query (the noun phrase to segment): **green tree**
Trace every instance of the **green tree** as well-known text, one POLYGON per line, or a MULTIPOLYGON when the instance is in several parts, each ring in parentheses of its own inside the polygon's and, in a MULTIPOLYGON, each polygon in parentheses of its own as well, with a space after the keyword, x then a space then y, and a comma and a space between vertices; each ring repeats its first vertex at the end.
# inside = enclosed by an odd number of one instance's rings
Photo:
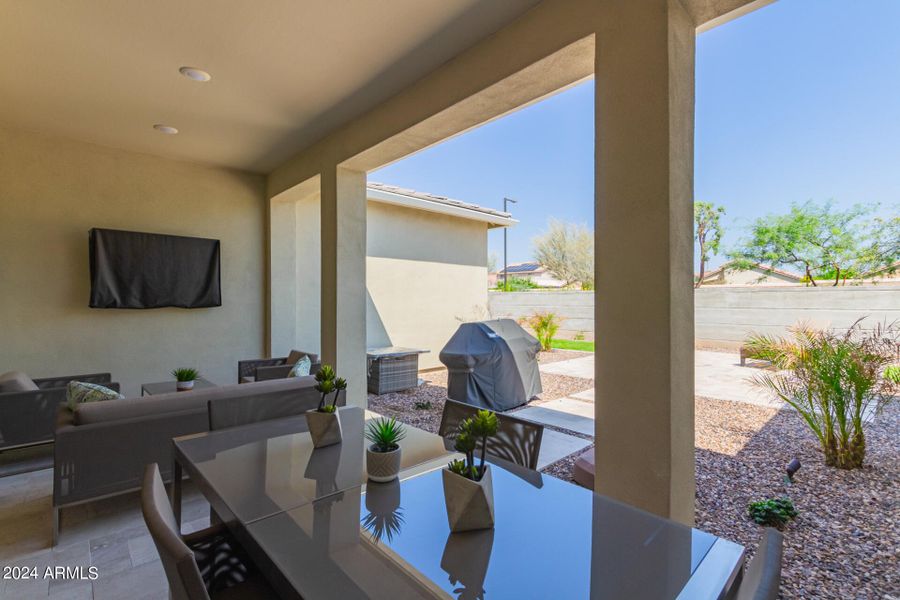
POLYGON ((695 202, 694 207, 695 233, 699 247, 700 269, 699 276, 694 287, 701 287, 705 274, 705 268, 710 257, 718 253, 722 234, 722 228, 719 220, 721 215, 725 214, 725 208, 708 202, 695 202))
POLYGON ((810 201, 802 204, 793 204, 788 214, 767 216, 758 219, 751 225, 750 233, 731 254, 737 268, 750 268, 759 263, 767 263, 773 267, 791 266, 803 272, 807 281, 813 286, 817 286, 817 279, 828 278, 835 286, 848 277, 857 277, 870 270, 890 263, 897 254, 897 243, 890 238, 896 235, 896 227, 892 219, 867 221, 862 218, 874 211, 875 206, 865 207, 858 205, 844 211, 835 210, 831 202, 819 204, 810 201))
POLYGON ((534 258, 554 276, 569 285, 579 281, 584 289, 592 289, 594 282, 594 239, 593 232, 583 225, 578 225, 551 219, 545 232, 532 240, 534 258))

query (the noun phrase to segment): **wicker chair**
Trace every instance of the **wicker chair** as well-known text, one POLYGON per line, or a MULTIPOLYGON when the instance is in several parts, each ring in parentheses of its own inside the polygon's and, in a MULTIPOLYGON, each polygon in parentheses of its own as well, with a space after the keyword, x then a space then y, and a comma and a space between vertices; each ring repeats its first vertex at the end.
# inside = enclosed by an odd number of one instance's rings
POLYGON ((297 361, 306 356, 310 357, 311 365, 310 374, 315 374, 321 366, 320 358, 316 353, 294 350, 288 356, 272 358, 243 360, 238 362, 238 383, 286 378, 297 361))
POLYGON ((78 381, 99 384, 119 392, 119 383, 112 382, 110 373, 92 373, 48 378, 33 379, 37 389, 21 391, 0 392, 0 451, 22 447, 53 442, 58 409, 66 400, 67 385, 71 381, 78 381))
MULTIPOLYGON (((489 438, 487 442, 486 454, 533 470, 537 468, 544 427, 534 422, 504 414, 497 414, 499 425, 498 434, 489 438)), ((445 403, 438 434, 442 437, 454 439, 458 430, 460 422, 476 414, 480 408, 478 407, 448 399, 445 403)))

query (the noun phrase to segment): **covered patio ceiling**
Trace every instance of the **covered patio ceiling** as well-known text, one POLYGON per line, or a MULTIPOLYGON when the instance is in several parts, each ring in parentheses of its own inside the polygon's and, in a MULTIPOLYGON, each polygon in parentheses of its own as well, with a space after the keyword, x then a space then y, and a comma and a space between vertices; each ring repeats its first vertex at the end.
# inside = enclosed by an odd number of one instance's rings
MULTIPOLYGON (((150 154, 266 174, 341 125, 360 116, 539 4, 538 0, 420 2, 415 0, 370 1, 278 0, 261 4, 237 0, 161 0, 154 2, 7 2, 0 4, 0 124, 150 154), (209 83, 196 83, 178 75, 181 66, 202 68, 214 75, 209 83), (178 128, 178 136, 162 135, 151 127, 158 122, 178 128)), ((747 10, 771 0, 682 0, 696 22, 710 26, 735 9, 747 10)))

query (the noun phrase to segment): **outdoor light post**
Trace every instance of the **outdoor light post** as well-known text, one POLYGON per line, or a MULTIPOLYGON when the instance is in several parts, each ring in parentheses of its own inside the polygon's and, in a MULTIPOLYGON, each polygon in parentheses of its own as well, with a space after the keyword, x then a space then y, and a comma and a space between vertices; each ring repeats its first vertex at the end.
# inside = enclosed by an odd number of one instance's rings
MULTIPOLYGON (((508 275, 507 270, 508 270, 507 257, 507 235, 508 227, 503 227, 503 260, 504 270, 503 287, 504 291, 508 291, 507 280, 508 275)), ((504 197, 503 202, 503 211, 508 214, 508 203, 517 203, 517 201, 509 198, 504 197)))

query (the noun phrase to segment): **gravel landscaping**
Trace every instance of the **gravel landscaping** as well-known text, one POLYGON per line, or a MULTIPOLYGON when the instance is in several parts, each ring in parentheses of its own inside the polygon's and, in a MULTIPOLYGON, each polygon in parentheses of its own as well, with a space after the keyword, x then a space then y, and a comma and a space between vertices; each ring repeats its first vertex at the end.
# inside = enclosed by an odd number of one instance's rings
MULTIPOLYGON (((815 439, 794 411, 699 397, 696 401, 696 476, 697 480, 696 525, 702 529, 744 545, 750 558, 754 554, 761 529, 747 517, 747 504, 753 500, 790 495, 800 515, 786 526, 782 589, 783 598, 900 598, 900 402, 888 407, 868 429, 866 467, 848 472, 825 466, 815 439), (784 466, 795 456, 803 464, 792 485, 786 487, 783 480, 784 466)), ((369 395, 370 409, 436 433, 446 395, 447 371, 441 370, 422 374, 427 383, 416 390, 379 396, 369 395)), ((592 380, 543 373, 544 393, 536 403, 562 397, 593 387, 592 380)), ((570 481, 575 454, 546 467, 542 472, 570 481)), ((583 356, 581 352, 558 350, 541 354, 541 363, 583 356)))

